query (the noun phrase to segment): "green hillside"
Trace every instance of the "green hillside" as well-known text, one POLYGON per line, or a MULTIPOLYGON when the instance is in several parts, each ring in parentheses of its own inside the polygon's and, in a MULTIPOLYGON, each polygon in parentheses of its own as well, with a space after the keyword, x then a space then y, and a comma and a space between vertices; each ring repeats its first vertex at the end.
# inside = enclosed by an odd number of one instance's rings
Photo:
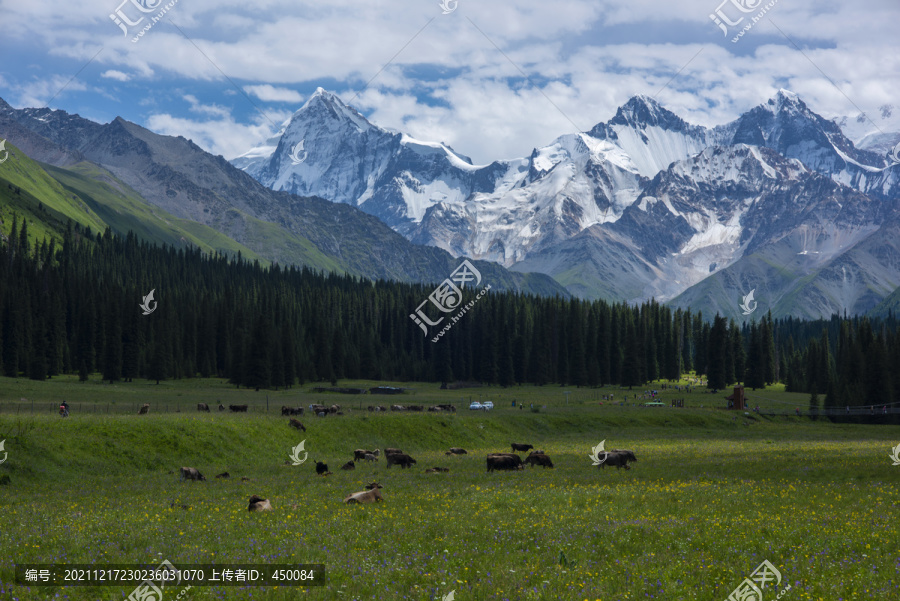
POLYGON ((61 232, 68 219, 97 231, 103 231, 106 225, 102 218, 79 196, 67 190, 44 170, 41 165, 7 142, 8 159, 0 165, 0 215, 2 232, 8 235, 14 213, 28 220, 30 242, 48 237, 61 239, 61 232))

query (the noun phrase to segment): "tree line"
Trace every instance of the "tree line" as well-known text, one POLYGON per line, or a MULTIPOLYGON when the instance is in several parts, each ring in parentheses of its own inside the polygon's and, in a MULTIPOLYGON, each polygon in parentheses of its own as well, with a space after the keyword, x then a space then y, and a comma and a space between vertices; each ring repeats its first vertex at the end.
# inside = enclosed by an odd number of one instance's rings
MULTIPOLYGON (((9 237, 0 247, 0 359, 3 375, 41 380, 60 374, 79 374, 82 381, 98 371, 108 381, 156 380, 221 376, 238 386, 260 389, 342 379, 448 382, 462 380, 509 386, 520 384, 590 386, 608 385, 639 386, 658 379, 678 379, 685 371, 706 375, 710 387, 720 389, 738 381, 756 389, 782 380, 790 390, 825 395, 827 406, 865 405, 873 398, 900 393, 900 342, 894 317, 875 323, 863 318, 808 321, 763 317, 742 326, 717 315, 709 322, 700 314, 649 301, 638 305, 538 296, 509 291, 488 293, 436 343, 409 317, 434 287, 321 273, 300 267, 264 266, 237 256, 207 255, 196 249, 149 245, 131 234, 95 233, 70 223, 59 246, 51 240, 29 246, 27 225, 14 219, 9 237), (157 309, 145 316, 138 304, 154 289, 157 309)), ((477 291, 466 290, 461 304, 471 301, 477 291)))

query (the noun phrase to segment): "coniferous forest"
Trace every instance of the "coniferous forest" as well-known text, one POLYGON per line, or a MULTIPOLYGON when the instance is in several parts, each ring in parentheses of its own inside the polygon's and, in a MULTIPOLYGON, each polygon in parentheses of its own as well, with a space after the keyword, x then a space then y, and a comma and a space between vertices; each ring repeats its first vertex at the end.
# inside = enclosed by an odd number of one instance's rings
MULTIPOLYGON (((29 246, 26 223, 14 224, 9 239, 0 245, 0 344, 3 375, 41 380, 60 374, 79 374, 83 380, 96 371, 106 380, 224 377, 237 386, 276 389, 310 382, 355 379, 446 382, 461 380, 503 385, 638 386, 657 379, 674 379, 691 370, 706 377, 712 389, 740 382, 753 389, 783 381, 788 391, 814 393, 827 408, 900 402, 900 338, 895 317, 877 321, 861 318, 806 321, 765 316, 742 326, 717 315, 712 318, 650 302, 634 306, 491 291, 435 343, 408 317, 434 287, 318 273, 304 268, 265 267, 240 259, 142 243, 133 235, 94 234, 70 224, 60 246, 54 241, 29 246), (145 316, 138 304, 153 289, 158 309, 145 316)), ((478 291, 465 290, 464 304, 478 291)))

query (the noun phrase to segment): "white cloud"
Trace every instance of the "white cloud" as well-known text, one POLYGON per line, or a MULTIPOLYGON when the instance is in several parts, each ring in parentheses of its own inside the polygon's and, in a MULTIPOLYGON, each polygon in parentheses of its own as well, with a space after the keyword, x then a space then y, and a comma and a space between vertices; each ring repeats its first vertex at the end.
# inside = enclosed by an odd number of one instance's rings
POLYGON ((276 87, 269 84, 261 85, 248 85, 243 87, 244 91, 255 96, 261 100, 268 102, 303 103, 303 96, 294 90, 282 87, 276 87))
POLYGON ((125 82, 129 81, 132 78, 127 74, 118 70, 107 70, 101 74, 101 77, 106 78, 113 79, 118 81, 125 82))
MULTIPOLYGON (((221 118, 209 120, 193 120, 166 113, 158 113, 150 116, 146 122, 147 128, 162 135, 183 136, 189 139, 202 148, 214 154, 223 156, 229 159, 241 155, 261 140, 271 135, 271 125, 263 118, 259 116, 250 124, 236 122, 230 114, 223 114, 221 118)), ((291 113, 271 113, 281 120, 286 119, 291 113)))

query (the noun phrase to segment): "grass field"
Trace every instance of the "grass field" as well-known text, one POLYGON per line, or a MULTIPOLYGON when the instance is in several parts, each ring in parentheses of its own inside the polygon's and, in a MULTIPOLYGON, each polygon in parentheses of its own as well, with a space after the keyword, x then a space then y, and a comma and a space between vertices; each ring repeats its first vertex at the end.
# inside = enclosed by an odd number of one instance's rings
MULTIPOLYGON (((684 409, 599 405, 598 397, 636 392, 609 388, 589 391, 556 387, 441 391, 434 385, 410 384, 416 392, 399 398, 309 393, 307 388, 275 392, 237 390, 218 380, 109 385, 58 378, 45 383, 0 378, 0 436, 8 456, 0 470, 11 482, 0 487, 0 599, 125 599, 135 586, 47 588, 13 584, 15 563, 145 564, 310 563, 326 564, 325 587, 192 587, 180 599, 395 599, 438 600, 455 590, 455 600, 724 600, 765 559, 782 573, 783 600, 900 599, 900 547, 897 534, 899 469, 888 456, 900 439, 900 427, 835 424, 803 418, 735 415, 722 409, 722 395, 672 393, 686 400, 684 409), (485 473, 485 453, 508 450, 510 441, 531 443, 551 455, 556 468, 485 473), (360 404, 462 402, 493 399, 494 412, 375 414, 355 409, 360 404), (386 468, 383 461, 340 472, 355 448, 401 447, 419 461, 412 469, 386 468), (312 402, 342 403, 345 416, 302 417, 308 432, 298 434, 280 415, 281 404, 305 406, 312 402), (634 449, 638 461, 630 471, 591 467, 590 449, 604 439, 607 447, 634 449), (340 501, 374 479, 383 484, 384 503, 349 507, 340 501), (197 414, 196 402, 250 403, 249 414, 197 414), (247 500, 253 493, 270 499, 274 512, 247 513, 247 500), (178 482, 178 467, 195 466, 210 479, 205 482, 178 482), (285 465, 292 448, 303 439, 310 458, 300 466, 285 465), (60 419, 50 409, 64 397, 75 408, 70 419, 60 419), (316 476, 313 460, 328 461, 332 476, 316 476), (442 454, 450 446, 464 446, 470 454, 449 459, 442 454), (141 401, 152 404, 149 416, 133 415, 132 407, 141 401), (450 467, 449 474, 425 474, 432 465, 450 467), (225 470, 232 475, 227 481, 212 478, 225 470)), ((779 408, 805 405, 805 397, 776 390, 758 391, 779 408)), ((341 381, 340 386, 376 385, 341 381)), ((778 595, 766 587, 765 601, 778 595)))

